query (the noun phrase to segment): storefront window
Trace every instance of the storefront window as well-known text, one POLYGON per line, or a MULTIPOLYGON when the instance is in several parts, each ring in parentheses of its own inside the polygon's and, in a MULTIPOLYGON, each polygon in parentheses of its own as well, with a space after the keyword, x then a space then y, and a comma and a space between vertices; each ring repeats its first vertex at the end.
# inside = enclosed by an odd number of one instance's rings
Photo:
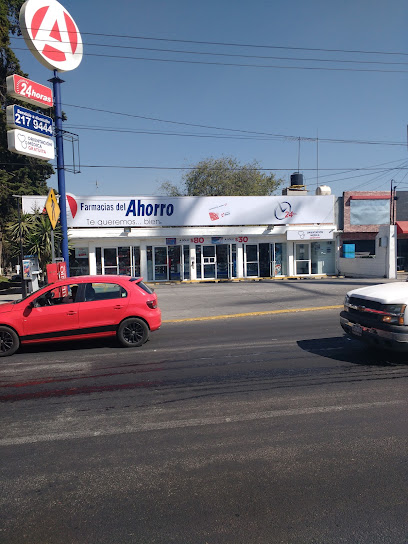
POLYGON ((89 259, 88 254, 84 255, 75 248, 74 253, 70 255, 69 262, 70 268, 70 272, 71 276, 88 275, 89 273, 89 259))
POLYGON ((184 278, 182 279, 190 279, 190 249, 188 245, 184 245, 183 248, 184 269, 184 278))
POLYGON ((273 276, 283 276, 287 275, 287 247, 285 243, 275 243, 275 252, 274 271, 273 276))
POLYGON ((153 281, 153 259, 152 246, 147 246, 147 280, 149 281, 153 281))
POLYGON ((119 273, 121 275, 126 275, 130 276, 131 274, 131 260, 130 247, 119 247, 118 250, 119 273))
POLYGON ((202 256, 201 249, 201 245, 196 245, 196 263, 197 279, 201 279, 202 278, 201 261, 202 256))
POLYGON ((140 263, 140 248, 139 246, 135 246, 134 248, 133 246, 133 252, 134 272, 134 276, 139 277, 141 276, 140 263))
POLYGON ((96 270, 98 275, 101 275, 102 273, 102 264, 101 249, 102 248, 98 247, 96 249, 96 270))
POLYGON ((317 242, 311 242, 311 274, 335 274, 335 264, 334 245, 332 241, 322 241, 317 242))

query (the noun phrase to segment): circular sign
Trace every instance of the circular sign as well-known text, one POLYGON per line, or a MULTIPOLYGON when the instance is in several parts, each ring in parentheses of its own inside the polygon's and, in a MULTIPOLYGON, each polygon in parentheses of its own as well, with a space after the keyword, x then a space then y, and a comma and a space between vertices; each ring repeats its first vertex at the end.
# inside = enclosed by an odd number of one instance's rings
POLYGON ((83 46, 80 33, 76 24, 66 9, 57 0, 27 0, 21 9, 19 18, 21 30, 28 47, 39 62, 49 69, 61 72, 76 69, 81 62, 83 54, 83 46))

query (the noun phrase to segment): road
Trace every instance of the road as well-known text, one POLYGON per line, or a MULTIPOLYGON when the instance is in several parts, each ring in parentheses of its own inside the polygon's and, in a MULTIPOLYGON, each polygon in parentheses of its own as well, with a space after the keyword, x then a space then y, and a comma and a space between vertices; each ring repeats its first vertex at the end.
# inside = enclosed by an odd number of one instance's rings
POLYGON ((407 388, 408 366, 404 359, 383 356, 342 337, 336 309, 187 322, 167 322, 141 350, 120 349, 114 344, 80 344, 73 346, 27 348, 1 364, 2 437, 0 441, 3 491, 0 501, 1 542, 5 544, 114 543, 240 544, 373 543, 405 544, 408 540, 407 505, 407 388))

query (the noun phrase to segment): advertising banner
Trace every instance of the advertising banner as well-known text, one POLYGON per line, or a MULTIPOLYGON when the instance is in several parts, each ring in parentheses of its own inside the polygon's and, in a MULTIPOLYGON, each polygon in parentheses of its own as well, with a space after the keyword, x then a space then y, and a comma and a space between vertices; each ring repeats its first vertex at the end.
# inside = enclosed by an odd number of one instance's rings
MULTIPOLYGON (((334 224, 334 196, 305 196, 221 197, 169 197, 77 196, 67 193, 67 222, 69 227, 114 227, 118 228, 135 227, 217 226, 259 225, 334 224)), ((23 196, 23 213, 32 213, 36 209, 44 209, 47 196, 23 196)), ((309 231, 317 232, 316 228, 309 231)))
POLYGON ((139 227, 204 226, 271 225, 308 224, 320 223, 334 224, 334 196, 298 196, 200 197, 149 197, 93 196, 81 197, 67 194, 67 221, 69 227, 139 227))

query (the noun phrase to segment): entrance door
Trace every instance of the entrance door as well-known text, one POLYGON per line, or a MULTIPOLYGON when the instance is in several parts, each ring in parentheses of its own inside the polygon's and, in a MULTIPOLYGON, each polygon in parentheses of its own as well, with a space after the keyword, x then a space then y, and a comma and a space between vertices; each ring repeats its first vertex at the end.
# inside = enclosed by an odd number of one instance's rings
POLYGON ((247 244, 245 247, 245 254, 246 276, 249 277, 259 277, 259 265, 258 248, 258 244, 247 244))
POLYGON ((260 277, 271 277, 272 273, 271 272, 271 265, 274 259, 273 256, 273 244, 265 243, 259 243, 259 273, 260 277))
POLYGON ((153 265, 154 269, 154 281, 177 280, 181 280, 181 270, 182 260, 181 246, 158 246, 154 247, 154 261, 153 265))
POLYGON ((168 246, 168 262, 169 276, 169 280, 181 280, 181 246, 168 246))
POLYGON ((295 275, 305 275, 311 273, 310 248, 310 243, 295 243, 295 275))
POLYGON ((225 244, 216 245, 216 277, 222 279, 228 279, 229 275, 229 246, 225 244))
POLYGON ((117 252, 117 248, 103 248, 102 270, 102 274, 109 275, 114 275, 118 274, 118 265, 117 252))
POLYGON ((206 279, 216 279, 216 246, 212 245, 207 246, 202 246, 202 264, 203 270, 202 277, 206 279))

